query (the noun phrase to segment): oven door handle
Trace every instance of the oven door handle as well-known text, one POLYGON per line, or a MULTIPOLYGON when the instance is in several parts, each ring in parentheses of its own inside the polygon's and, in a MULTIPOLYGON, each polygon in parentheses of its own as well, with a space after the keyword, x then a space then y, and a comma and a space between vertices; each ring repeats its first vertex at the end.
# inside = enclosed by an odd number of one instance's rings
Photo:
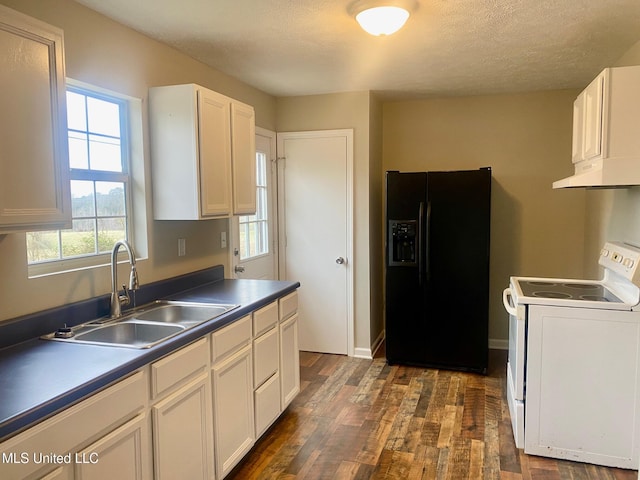
POLYGON ((503 292, 503 303, 506 310, 510 315, 513 315, 517 317, 517 310, 515 306, 513 306, 511 301, 512 297, 512 293, 510 288, 506 288, 503 292))

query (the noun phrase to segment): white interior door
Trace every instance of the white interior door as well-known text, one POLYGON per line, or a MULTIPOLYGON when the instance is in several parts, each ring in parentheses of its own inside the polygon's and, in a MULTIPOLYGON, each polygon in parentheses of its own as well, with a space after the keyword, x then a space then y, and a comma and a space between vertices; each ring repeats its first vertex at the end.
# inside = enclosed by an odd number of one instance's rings
POLYGON ((353 354, 353 324, 352 209, 353 130, 333 130, 326 131, 278 133, 278 200, 280 239, 279 269, 281 279, 300 281, 299 298, 299 345, 301 350, 341 354, 353 354))
POLYGON ((268 279, 278 279, 277 262, 277 233, 276 226, 277 199, 276 186, 277 174, 275 166, 276 150, 276 133, 256 127, 256 179, 257 187, 256 198, 257 210, 255 215, 241 216, 233 216, 230 221, 231 241, 231 257, 230 262, 233 278, 268 279))

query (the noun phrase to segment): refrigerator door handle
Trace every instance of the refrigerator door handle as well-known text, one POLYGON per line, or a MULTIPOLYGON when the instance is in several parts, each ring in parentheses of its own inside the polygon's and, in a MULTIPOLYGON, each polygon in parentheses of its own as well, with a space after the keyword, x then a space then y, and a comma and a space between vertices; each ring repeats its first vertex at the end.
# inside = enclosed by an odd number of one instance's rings
POLYGON ((420 202, 419 207, 418 217, 418 221, 416 253, 416 258, 418 266, 418 277, 419 285, 422 285, 424 280, 423 263, 422 255, 423 249, 423 229, 424 207, 424 202, 420 202))
POLYGON ((432 202, 428 201, 426 211, 426 238, 424 250, 425 254, 426 278, 428 282, 430 275, 430 239, 431 217, 431 203, 432 202))

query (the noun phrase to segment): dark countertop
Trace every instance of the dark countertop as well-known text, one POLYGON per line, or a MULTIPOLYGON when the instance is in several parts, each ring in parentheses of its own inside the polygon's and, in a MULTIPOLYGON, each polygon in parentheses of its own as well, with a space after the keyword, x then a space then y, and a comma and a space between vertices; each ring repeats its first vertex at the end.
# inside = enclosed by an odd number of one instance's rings
POLYGON ((140 368, 200 338, 293 291, 301 285, 297 282, 261 280, 220 280, 164 296, 163 299, 203 302, 240 304, 240 307, 212 320, 177 335, 151 348, 137 349, 51 341, 34 338, 0 350, 0 440, 4 440, 91 395, 140 368))

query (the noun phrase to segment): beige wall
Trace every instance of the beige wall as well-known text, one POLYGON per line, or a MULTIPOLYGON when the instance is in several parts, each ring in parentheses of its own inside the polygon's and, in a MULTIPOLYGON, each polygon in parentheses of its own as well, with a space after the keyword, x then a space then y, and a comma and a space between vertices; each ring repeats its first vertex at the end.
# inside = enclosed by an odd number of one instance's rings
POLYGON ((383 166, 385 170, 416 171, 474 169, 490 165, 493 174, 492 195, 490 290, 490 339, 504 340, 508 338, 507 316, 502 305, 501 292, 508 285, 509 275, 578 277, 582 276, 585 192, 581 190, 552 190, 552 181, 571 175, 572 102, 578 92, 568 90, 522 94, 447 98, 385 103, 383 112, 383 166))
POLYGON ((371 331, 371 318, 378 319, 381 311, 372 311, 372 295, 381 296, 381 291, 373 292, 371 277, 379 277, 378 273, 371 271, 379 267, 369 261, 373 253, 370 241, 370 229, 371 201, 370 197, 371 181, 375 185, 381 172, 371 170, 369 160, 371 152, 370 135, 370 111, 372 102, 376 105, 369 92, 355 92, 335 94, 279 98, 277 102, 277 131, 282 132, 339 129, 348 128, 354 130, 354 258, 351 264, 355 266, 354 279, 354 316, 355 330, 354 334, 356 354, 365 353, 371 346, 371 337, 376 337, 376 332, 371 331))
MULTIPOLYGON (((598 253, 604 242, 608 240, 629 242, 640 246, 640 187, 629 187, 631 188, 587 190, 587 197, 586 211, 587 225, 585 235, 586 243, 584 263, 588 274, 593 277, 599 277, 602 273, 597 264, 598 253)), ((640 65, 640 40, 626 52, 625 52, 614 66, 625 66, 640 65)))
POLYGON ((369 132, 370 154, 369 203, 370 207, 369 216, 370 257, 371 301, 370 337, 371 345, 375 346, 384 330, 384 292, 383 288, 384 260, 384 243, 383 202, 384 174, 382 153, 383 133, 383 102, 375 95, 371 95, 370 110, 370 128, 369 132))
MULTIPOLYGON (((152 86, 182 83, 197 83, 252 105, 256 108, 256 123, 263 128, 275 129, 276 99, 165 46, 69 0, 0 0, 5 5, 63 29, 65 35, 66 73, 68 77, 131 96, 143 99, 144 159, 145 181, 143 187, 147 202, 149 258, 138 263, 140 279, 143 284, 218 264, 227 265, 228 250, 219 248, 220 232, 228 229, 227 220, 192 222, 156 222, 152 220, 151 199, 151 179, 146 111, 147 90, 152 86), (179 237, 187 239, 187 256, 177 258, 177 241, 179 237)), ((0 282, 3 286, 0 290, 0 320, 107 293, 110 289, 110 275, 107 267, 34 279, 27 279, 25 237, 23 233, 0 236, 0 282)))
MULTIPOLYGON (((355 275, 356 349, 368 349, 382 331, 382 208, 383 170, 427 170, 493 167, 490 338, 507 339, 506 315, 500 304, 500 293, 511 275, 570 276, 598 276, 593 260, 604 238, 640 243, 640 187, 616 190, 551 190, 551 182, 570 175, 571 104, 578 91, 570 91, 390 102, 385 103, 370 93, 362 92, 276 99, 69 0, 0 0, 3 4, 64 29, 67 76, 143 100, 145 196, 147 201, 149 258, 138 263, 142 284, 221 263, 227 266, 228 250, 218 248, 219 233, 228 228, 226 220, 199 222, 153 222, 152 215, 146 101, 149 86, 195 82, 255 106, 257 125, 271 130, 292 131, 344 128, 354 128, 355 168, 355 252, 357 264, 355 275), (176 246, 178 237, 187 238, 187 256, 177 259, 176 246)), ((0 320, 106 293, 110 290, 108 267, 29 280, 27 276, 24 234, 0 235, 0 277, 4 288, 0 289, 0 320)), ((640 41, 622 56, 618 65, 640 64, 640 41)))

